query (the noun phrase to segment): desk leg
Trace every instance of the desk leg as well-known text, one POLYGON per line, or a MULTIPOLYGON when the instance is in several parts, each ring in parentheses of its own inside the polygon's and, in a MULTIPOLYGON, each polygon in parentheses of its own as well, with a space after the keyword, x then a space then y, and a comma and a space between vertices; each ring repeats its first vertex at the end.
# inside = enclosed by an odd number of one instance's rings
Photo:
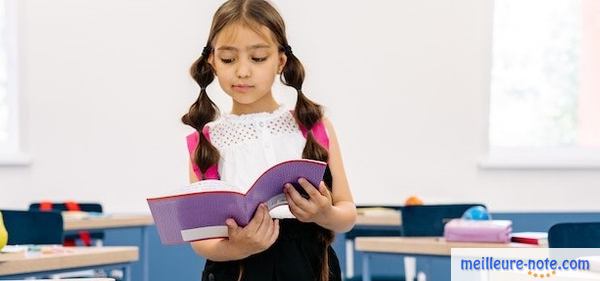
POLYGON ((127 266, 124 266, 122 270, 123 270, 123 281, 132 281, 131 278, 131 267, 129 265, 125 265, 127 266))
POLYGON ((404 266, 405 280, 408 281, 413 281, 417 275, 416 257, 409 256, 405 256, 404 259, 404 266))
POLYGON ((346 265, 346 278, 350 279, 354 277, 354 255, 353 257, 354 251, 354 246, 353 248, 354 240, 352 239, 346 239, 345 243, 346 249, 345 253, 346 265))
POLYGON ((141 229, 141 241, 142 247, 140 247, 141 254, 142 270, 142 280, 145 281, 149 281, 149 246, 148 227, 144 225, 141 229))
POLYGON ((362 256, 362 281, 371 281, 370 266, 370 262, 371 254, 369 253, 364 252, 362 256))

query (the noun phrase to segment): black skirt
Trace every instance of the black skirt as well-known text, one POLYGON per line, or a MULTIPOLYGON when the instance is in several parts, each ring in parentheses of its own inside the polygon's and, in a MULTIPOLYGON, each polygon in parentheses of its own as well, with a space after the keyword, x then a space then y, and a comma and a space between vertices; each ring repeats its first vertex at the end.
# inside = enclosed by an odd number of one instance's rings
MULTIPOLYGON (((207 259, 202 276, 202 281, 234 281, 238 280, 249 281, 289 281, 293 280, 304 281, 316 281, 320 280, 325 247, 318 237, 320 231, 324 231, 321 227, 313 223, 302 223, 295 219, 281 219, 280 224, 280 232, 277 241, 267 250, 238 261, 216 262, 207 259), (240 270, 244 272, 239 280, 240 270)), ((339 261, 332 247, 328 245, 327 250, 330 281, 341 281, 341 274, 339 261)))

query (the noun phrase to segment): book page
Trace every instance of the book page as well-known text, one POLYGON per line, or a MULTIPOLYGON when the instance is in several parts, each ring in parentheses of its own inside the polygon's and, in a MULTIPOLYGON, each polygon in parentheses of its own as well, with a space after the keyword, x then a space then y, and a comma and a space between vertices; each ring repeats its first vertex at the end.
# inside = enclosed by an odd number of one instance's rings
POLYGON ((271 210, 279 206, 285 205, 289 205, 288 204, 285 194, 281 193, 271 198, 266 202, 264 203, 266 204, 268 209, 271 210))
POLYGON ((223 191, 224 192, 232 192, 237 193, 244 194, 241 190, 241 188, 236 187, 229 183, 225 181, 217 180, 203 180, 179 188, 167 193, 162 194, 158 196, 153 196, 150 198, 155 198, 184 195, 196 193, 211 192, 223 191))
POLYGON ((184 190, 187 190, 195 192, 220 191, 226 191, 241 192, 241 188, 236 187, 230 184, 225 181, 217 180, 203 180, 194 183, 190 185, 186 186, 184 190))

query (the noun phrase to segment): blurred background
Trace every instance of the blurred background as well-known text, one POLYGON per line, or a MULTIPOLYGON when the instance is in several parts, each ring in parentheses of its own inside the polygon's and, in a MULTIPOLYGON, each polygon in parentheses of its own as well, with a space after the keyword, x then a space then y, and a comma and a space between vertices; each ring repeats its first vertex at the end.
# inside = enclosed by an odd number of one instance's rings
MULTIPOLYGON (((600 182, 600 0, 566 0, 352 1, 273 1, 286 21, 289 43, 306 68, 305 93, 325 107, 336 128, 354 198, 358 204, 401 204, 409 195, 417 195, 427 203, 465 201, 484 202, 495 211, 574 211, 597 210, 600 182)), ((168 0, 18 0, 1 2, 0 99, 0 204, 3 208, 25 208, 31 201, 56 200, 100 201, 109 212, 148 212, 145 198, 178 188, 188 182, 188 156, 184 137, 193 130, 179 121, 200 91, 188 74, 188 68, 200 54, 208 35, 212 15, 222 1, 168 0)), ((207 90, 223 112, 230 112, 230 102, 215 81, 207 90)), ((295 104, 295 93, 283 85, 273 87, 279 101, 291 107, 295 104)))

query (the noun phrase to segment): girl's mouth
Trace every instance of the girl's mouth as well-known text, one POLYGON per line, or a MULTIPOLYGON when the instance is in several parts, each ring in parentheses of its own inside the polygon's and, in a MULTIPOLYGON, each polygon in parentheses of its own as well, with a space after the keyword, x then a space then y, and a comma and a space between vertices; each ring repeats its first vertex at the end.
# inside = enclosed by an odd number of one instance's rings
POLYGON ((252 89, 255 86, 243 84, 237 84, 232 86, 233 90, 239 92, 246 92, 252 89))

